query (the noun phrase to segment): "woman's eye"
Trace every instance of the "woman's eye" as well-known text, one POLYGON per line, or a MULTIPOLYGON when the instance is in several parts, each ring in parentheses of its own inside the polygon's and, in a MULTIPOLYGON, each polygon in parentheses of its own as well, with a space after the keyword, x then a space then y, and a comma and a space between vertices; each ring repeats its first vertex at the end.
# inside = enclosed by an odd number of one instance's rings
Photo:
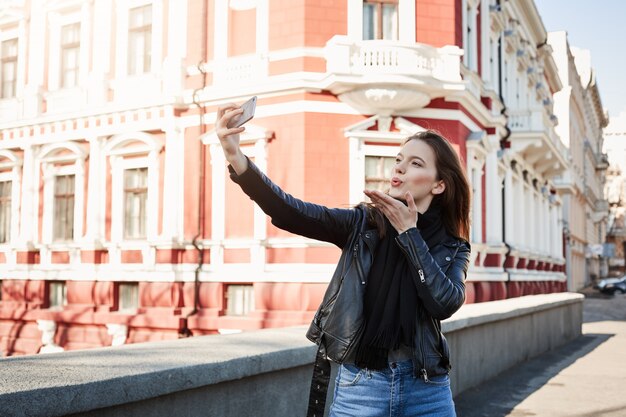
POLYGON ((422 165, 418 162, 413 162, 412 165, 416 166, 420 166, 422 165))

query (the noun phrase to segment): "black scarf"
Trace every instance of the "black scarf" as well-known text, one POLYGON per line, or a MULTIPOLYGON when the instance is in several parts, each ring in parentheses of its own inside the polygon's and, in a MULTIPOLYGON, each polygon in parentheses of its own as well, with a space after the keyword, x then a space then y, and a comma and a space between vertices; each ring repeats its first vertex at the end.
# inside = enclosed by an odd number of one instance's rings
MULTIPOLYGON (((378 244, 368 278, 364 301, 365 329, 357 349, 355 363, 358 367, 373 369, 382 369, 388 366, 388 353, 390 349, 397 349, 402 344, 413 348, 415 338, 417 311, 419 300, 408 261, 395 241, 398 234, 389 221, 385 218, 386 234, 378 244)), ((445 229, 442 223, 440 207, 434 201, 426 212, 418 215, 417 229, 430 248, 445 237, 445 229)))

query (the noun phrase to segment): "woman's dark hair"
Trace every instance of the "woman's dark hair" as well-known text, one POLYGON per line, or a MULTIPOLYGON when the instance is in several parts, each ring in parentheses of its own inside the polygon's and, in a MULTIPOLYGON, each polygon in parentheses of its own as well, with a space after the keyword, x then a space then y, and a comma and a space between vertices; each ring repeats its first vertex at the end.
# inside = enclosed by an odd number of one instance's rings
MULTIPOLYGON (((412 140, 421 140, 431 147, 435 155, 435 163, 438 176, 438 180, 443 180, 445 187, 444 192, 433 197, 431 204, 438 204, 441 208, 442 222, 448 234, 462 239, 469 240, 470 221, 469 217, 470 207, 470 187, 465 172, 458 155, 447 139, 431 129, 410 136, 403 142, 402 146, 412 140)), ((374 204, 367 203, 368 220, 371 224, 375 224, 381 237, 385 234, 385 226, 384 215, 374 204)))

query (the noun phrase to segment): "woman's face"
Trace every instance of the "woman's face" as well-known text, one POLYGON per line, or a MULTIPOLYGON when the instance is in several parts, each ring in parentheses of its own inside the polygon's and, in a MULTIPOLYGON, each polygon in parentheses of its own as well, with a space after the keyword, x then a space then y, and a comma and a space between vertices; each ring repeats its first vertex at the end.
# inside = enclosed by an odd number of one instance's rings
POLYGON ((445 184, 438 177, 435 154, 431 147, 422 140, 411 140, 402 146, 396 158, 396 163, 392 171, 392 177, 390 181, 390 186, 389 195, 394 198, 405 201, 405 195, 408 190, 413 197, 419 212, 424 213, 428 208, 434 196, 441 193, 445 190, 445 184))

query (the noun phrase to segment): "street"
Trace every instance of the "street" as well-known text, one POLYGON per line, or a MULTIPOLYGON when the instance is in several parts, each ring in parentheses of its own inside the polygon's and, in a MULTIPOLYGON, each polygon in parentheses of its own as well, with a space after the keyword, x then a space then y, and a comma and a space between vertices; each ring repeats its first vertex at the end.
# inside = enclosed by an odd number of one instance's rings
POLYGON ((455 398, 457 417, 557 417, 561 416, 576 417, 626 417, 626 399, 624 395, 626 380, 626 295, 605 296, 586 289, 583 316, 583 336, 559 348, 536 357, 503 373, 479 387, 467 390, 455 398))

